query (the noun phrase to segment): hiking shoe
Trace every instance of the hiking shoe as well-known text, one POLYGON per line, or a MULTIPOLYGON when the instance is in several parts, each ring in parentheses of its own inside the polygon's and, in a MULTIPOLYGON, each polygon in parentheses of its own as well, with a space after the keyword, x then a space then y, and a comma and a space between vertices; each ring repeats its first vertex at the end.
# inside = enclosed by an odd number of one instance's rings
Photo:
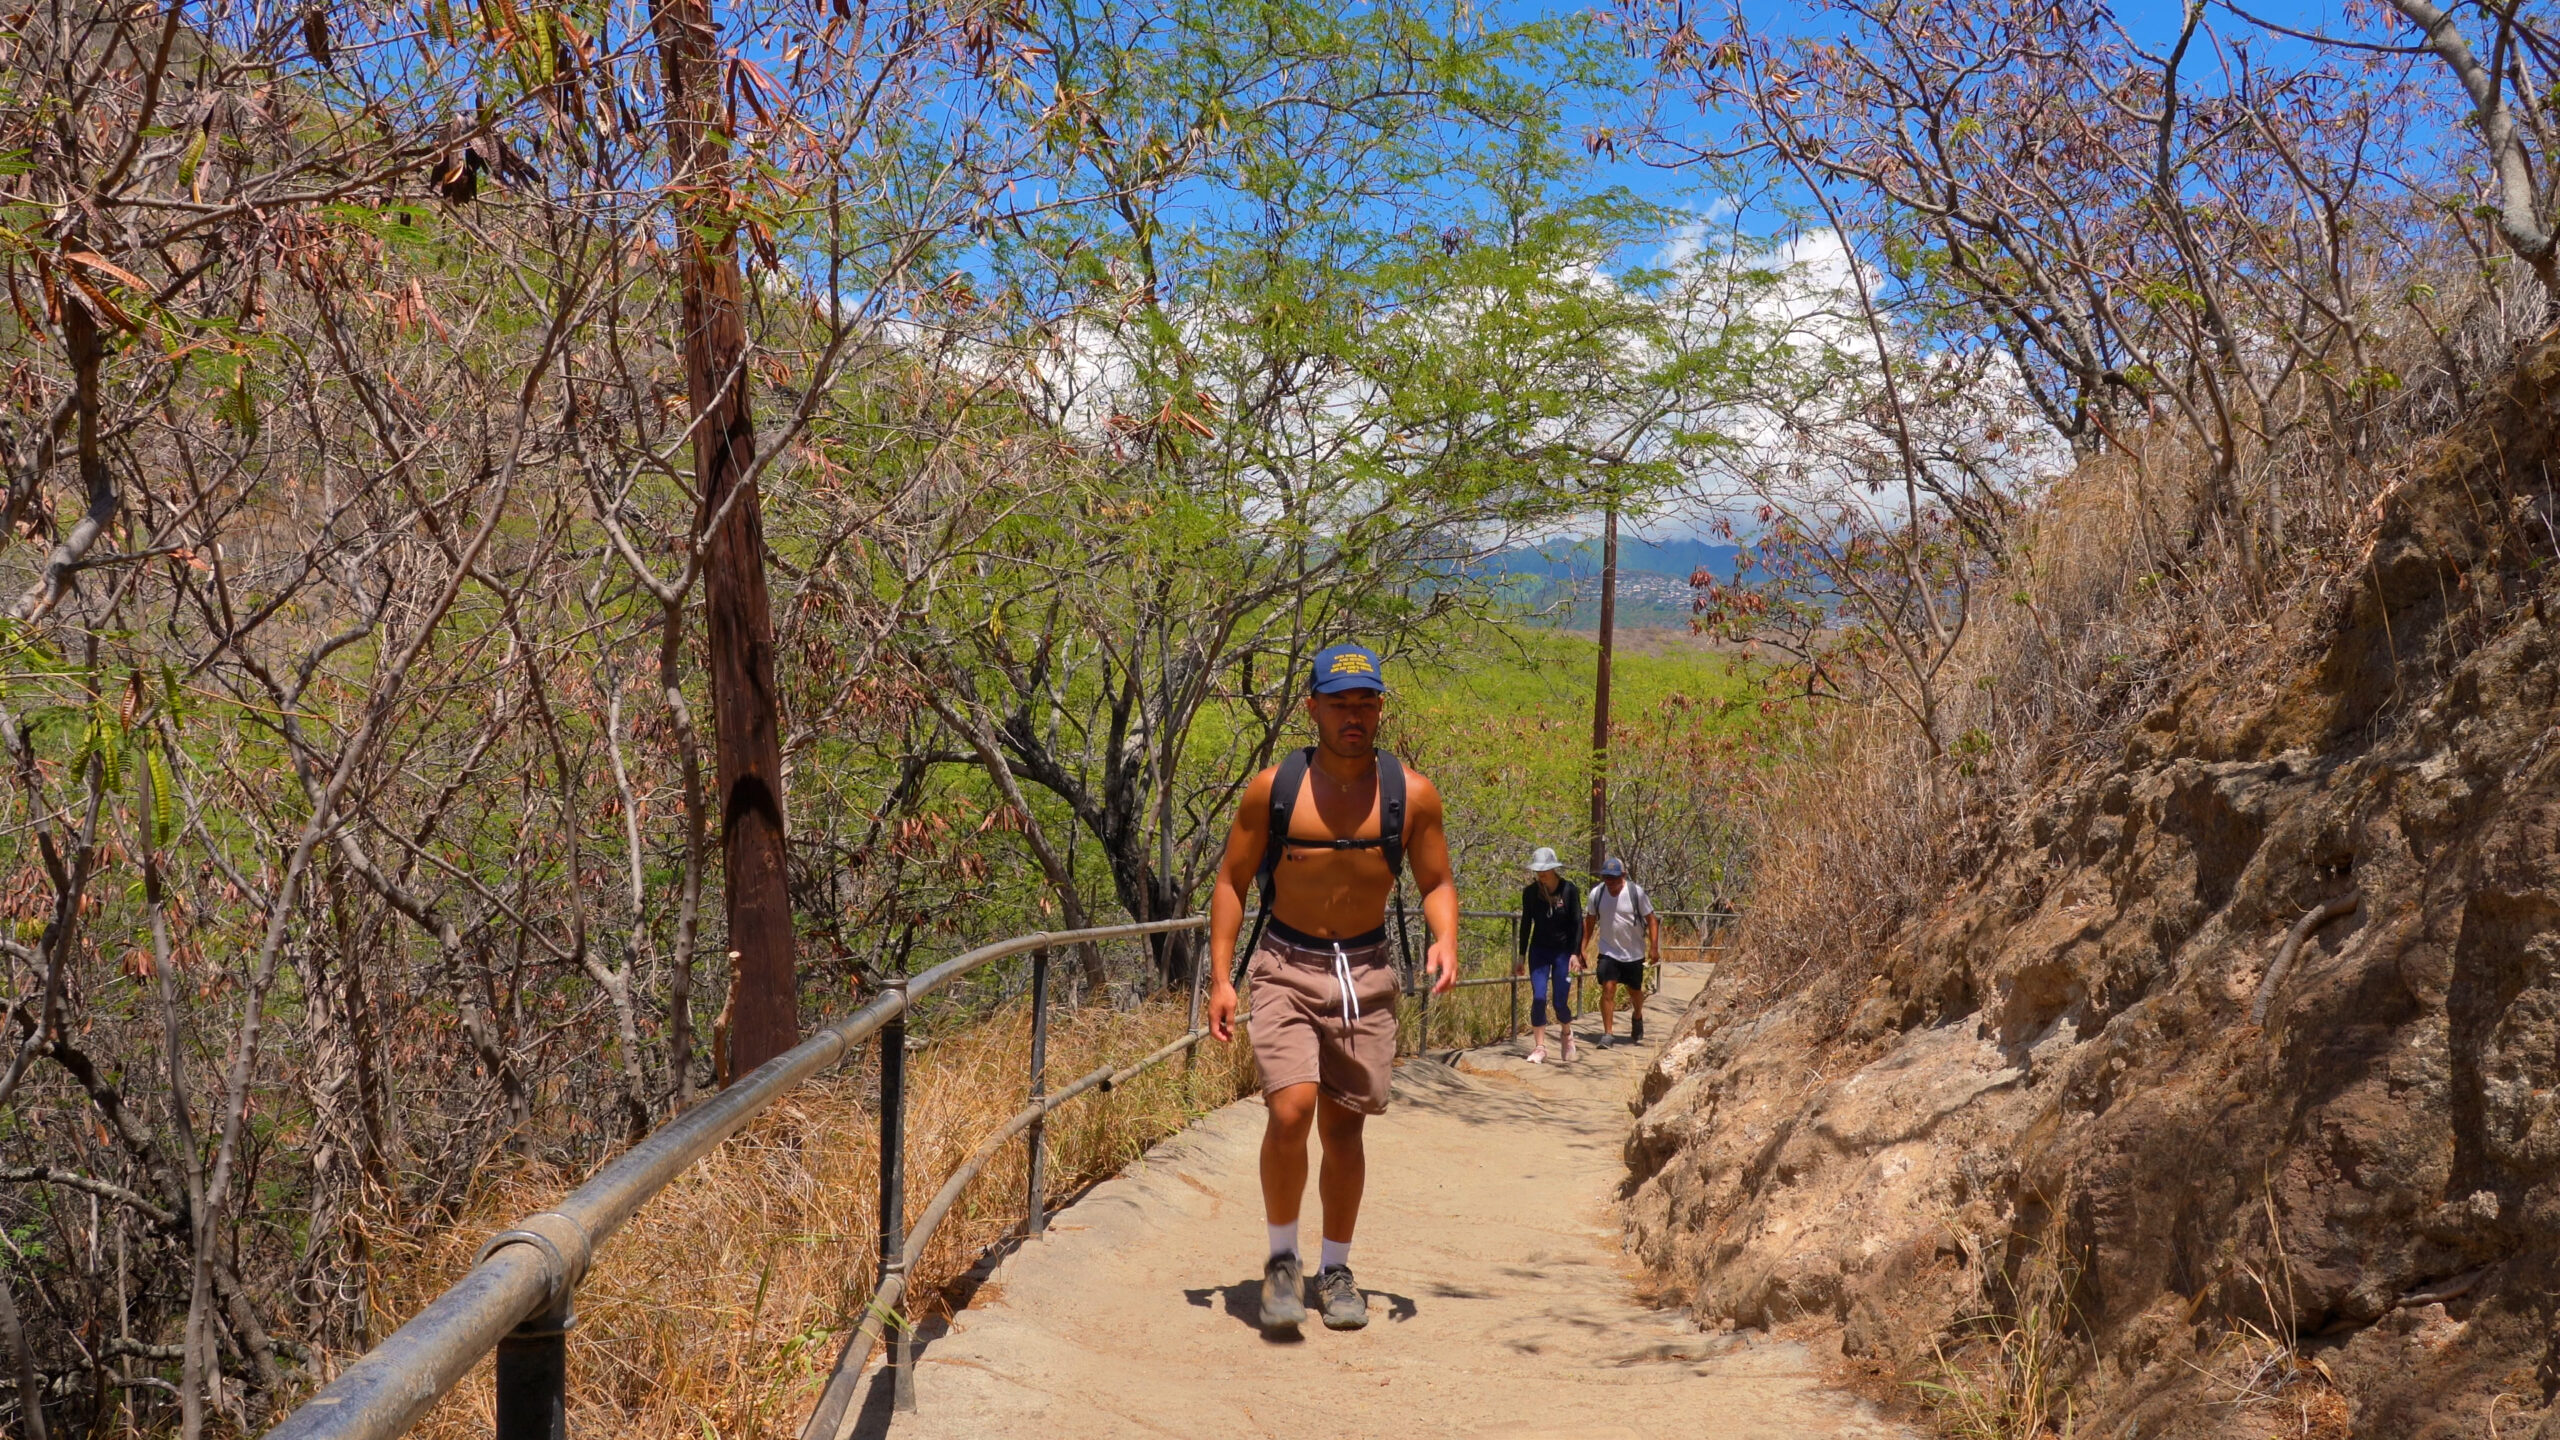
POLYGON ((1303 1294, 1303 1275, 1300 1257, 1292 1253, 1272 1256, 1267 1262, 1261 1295, 1260 1326, 1267 1332, 1297 1330, 1307 1318, 1303 1294))
POLYGON ((1530 1050, 1526 1057, 1526 1062, 1530 1064, 1543 1064, 1546 1059, 1546 1052, 1543 1045, 1530 1050))
POLYGON ((1328 1329, 1343 1330, 1363 1328, 1368 1322, 1368 1305, 1365 1295, 1358 1289, 1349 1268, 1343 1264, 1321 1269, 1316 1282, 1323 1320, 1328 1329))

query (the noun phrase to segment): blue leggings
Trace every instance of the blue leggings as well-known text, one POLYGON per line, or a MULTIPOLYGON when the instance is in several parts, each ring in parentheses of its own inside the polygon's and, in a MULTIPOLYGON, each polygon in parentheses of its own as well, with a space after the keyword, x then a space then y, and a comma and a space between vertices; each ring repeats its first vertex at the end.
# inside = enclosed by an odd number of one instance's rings
POLYGON ((1532 1025, 1542 1027, 1548 1023, 1549 995, 1559 1024, 1571 1025, 1572 1015, 1568 1000, 1571 990, 1571 970, 1572 952, 1542 954, 1533 952, 1529 958, 1527 970, 1530 988, 1532 1025))

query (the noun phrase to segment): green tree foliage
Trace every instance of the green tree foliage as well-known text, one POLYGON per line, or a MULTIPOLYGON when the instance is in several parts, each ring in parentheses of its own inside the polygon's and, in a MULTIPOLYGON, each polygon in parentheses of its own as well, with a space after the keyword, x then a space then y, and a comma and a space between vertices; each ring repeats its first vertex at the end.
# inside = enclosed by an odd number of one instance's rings
MULTIPOLYGON (((1589 507, 1602 488, 1641 499, 1681 483, 1719 439, 1713 422, 1765 345, 1752 307, 1773 276, 1754 265, 1629 268, 1630 252, 1671 228, 1666 211, 1595 184, 1562 133, 1561 97, 1617 85, 1607 53, 1580 23, 1434 26, 1412 11, 1269 4, 1239 7, 1072 7, 1040 22, 1063 83, 1079 84, 1075 118, 1054 136, 1111 203, 1045 215, 994 249, 995 270, 1018 292, 1060 297, 1031 369, 1033 422, 1074 437, 1075 454, 1057 488, 994 521, 894 640, 916 674, 983 721, 994 744, 966 759, 1046 793, 1056 824, 1082 831, 1101 854, 1118 905, 1144 918, 1183 912, 1212 863, 1236 795, 1292 723, 1307 656, 1346 635, 1399 653, 1484 599, 1461 577, 1470 559, 1589 507)), ((1161 978, 1185 973, 1169 946, 1161 978)))

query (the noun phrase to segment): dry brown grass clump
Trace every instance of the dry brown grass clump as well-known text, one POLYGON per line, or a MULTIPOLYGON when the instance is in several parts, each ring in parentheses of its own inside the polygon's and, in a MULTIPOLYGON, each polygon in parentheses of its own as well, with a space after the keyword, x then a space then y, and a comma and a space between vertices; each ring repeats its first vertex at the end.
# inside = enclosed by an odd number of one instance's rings
MULTIPOLYGON (((669 1187, 603 1248, 581 1293, 570 1349, 572 1431, 623 1436, 749 1437, 794 1434, 877 1277, 877 1070, 868 1064, 803 1086, 669 1187)), ((1028 1010, 1019 1004, 911 1056, 907 1212, 913 1218, 958 1162, 1027 1100, 1028 1010)), ((1199 1114, 1249 1092, 1254 1074, 1248 1050, 1204 1043, 1190 1071, 1177 1056, 1116 1091, 1075 1100, 1048 1121, 1052 1200, 1115 1172, 1199 1114)), ((580 1177, 529 1166, 484 1177, 455 1224, 377 1246, 378 1334, 386 1332, 464 1272, 487 1235, 573 1186, 580 1177)), ((917 1267, 922 1310, 938 1307, 942 1291, 1021 1221, 1027 1151, 1010 1144, 956 1207, 917 1267)), ((1049 1077, 1053 1089, 1106 1063, 1125 1065, 1183 1033, 1186 1009, 1179 1001, 1120 1011, 1099 1007, 1053 1013, 1049 1077)), ((492 1423, 486 1361, 413 1432, 423 1437, 484 1437, 492 1423)))

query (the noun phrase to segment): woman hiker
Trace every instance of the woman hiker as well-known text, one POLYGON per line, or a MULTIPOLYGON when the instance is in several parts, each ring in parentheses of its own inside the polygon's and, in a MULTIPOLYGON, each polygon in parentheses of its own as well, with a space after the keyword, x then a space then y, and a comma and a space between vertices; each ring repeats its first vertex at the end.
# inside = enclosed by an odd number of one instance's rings
POLYGON ((1562 865, 1552 848, 1538 847, 1529 861, 1531 880, 1523 889, 1517 928, 1515 975, 1525 966, 1530 983, 1533 1046, 1527 1056, 1528 1063, 1545 1063, 1545 1035, 1550 993, 1561 1034, 1561 1059, 1568 1063, 1576 1057, 1569 1002, 1571 971, 1580 969, 1581 897, 1576 887, 1561 880, 1562 865))

